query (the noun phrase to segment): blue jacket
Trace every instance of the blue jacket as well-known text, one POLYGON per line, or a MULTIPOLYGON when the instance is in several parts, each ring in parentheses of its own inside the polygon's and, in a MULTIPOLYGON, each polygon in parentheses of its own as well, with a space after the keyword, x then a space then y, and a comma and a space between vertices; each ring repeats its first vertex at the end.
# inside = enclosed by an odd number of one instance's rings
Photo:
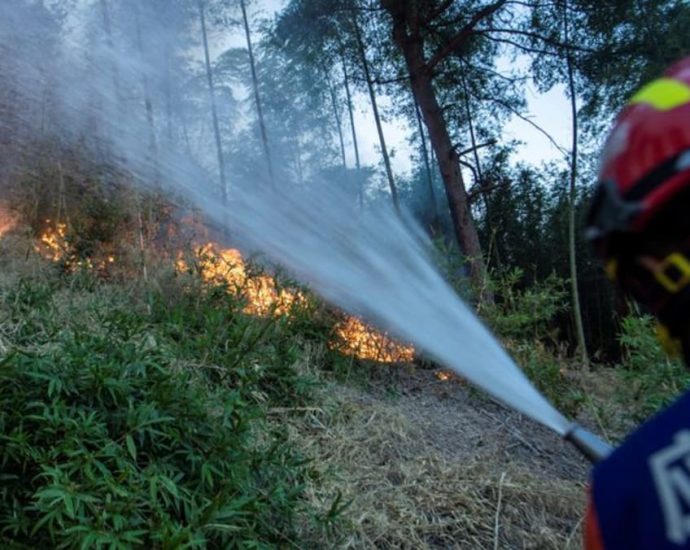
POLYGON ((592 473, 591 494, 591 508, 587 521, 597 523, 586 527, 588 534, 597 530, 601 541, 587 540, 586 548, 602 548, 606 550, 667 550, 690 549, 690 390, 669 407, 646 422, 634 432, 606 459, 595 466, 592 473))

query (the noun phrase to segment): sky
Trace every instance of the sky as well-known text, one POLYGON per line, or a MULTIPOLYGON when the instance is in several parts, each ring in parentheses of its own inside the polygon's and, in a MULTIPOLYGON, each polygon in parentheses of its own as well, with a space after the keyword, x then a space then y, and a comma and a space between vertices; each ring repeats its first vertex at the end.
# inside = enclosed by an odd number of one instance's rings
MULTIPOLYGON (((562 86, 557 86, 546 93, 539 93, 531 83, 526 89, 527 110, 521 114, 545 130, 563 149, 570 150, 571 126, 570 106, 562 86)), ((515 155, 514 159, 538 165, 545 161, 555 161, 563 159, 563 153, 552 144, 549 139, 531 125, 518 117, 512 117, 504 129, 505 140, 515 139, 522 142, 515 155)), ((355 99, 356 108, 355 119, 362 162, 366 165, 378 165, 382 163, 377 132, 368 97, 358 93, 355 99)), ((408 142, 411 130, 404 120, 385 121, 383 125, 387 147, 392 153, 393 171, 400 175, 408 174, 412 167, 412 151, 408 142)), ((272 17, 287 4, 287 0, 255 0, 250 15, 255 20, 259 17, 272 17)), ((239 29, 236 35, 229 38, 229 43, 235 46, 245 47, 244 36, 239 29)), ((346 128, 346 145, 348 153, 347 163, 354 165, 349 128, 346 128)), ((384 110, 390 103, 390 97, 381 97, 381 106, 384 110)))

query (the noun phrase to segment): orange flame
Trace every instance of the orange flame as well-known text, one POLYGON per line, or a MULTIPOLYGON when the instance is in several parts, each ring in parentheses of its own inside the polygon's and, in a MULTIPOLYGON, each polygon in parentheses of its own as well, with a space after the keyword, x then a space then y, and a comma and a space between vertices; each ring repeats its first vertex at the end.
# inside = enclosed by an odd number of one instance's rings
MULTIPOLYGON (((35 250, 48 259, 55 262, 65 259, 71 255, 71 247, 66 238, 67 230, 66 224, 62 223, 58 223, 54 228, 49 226, 39 239, 39 244, 34 246, 35 250)), ((51 220, 47 219, 45 223, 50 224, 51 220)))
POLYGON ((10 231, 16 226, 17 222, 16 218, 5 208, 0 206, 0 238, 10 231))
POLYGON ((381 362, 410 362, 414 360, 415 352, 414 347, 398 343, 385 334, 379 332, 368 326, 356 317, 350 317, 343 322, 336 326, 336 333, 340 339, 339 343, 333 344, 333 348, 346 354, 353 355, 359 358, 381 362))
POLYGON ((465 385, 467 382, 466 380, 454 372, 447 370, 435 370, 433 373, 436 379, 442 382, 456 383, 457 384, 465 385))
MULTIPOLYGON (((208 243, 195 250, 194 259, 201 277, 205 282, 227 284, 230 291, 243 296, 248 301, 243 311, 248 314, 262 316, 273 314, 277 316, 288 315, 292 307, 306 299, 302 293, 293 289, 278 289, 274 278, 267 275, 253 275, 248 273, 247 266, 239 251, 231 248, 220 249, 212 243, 208 243)), ((378 332, 355 317, 350 317, 335 327, 339 342, 332 344, 332 348, 349 355, 353 355, 359 358, 381 362, 408 362, 413 360, 415 352, 413 347, 399 344, 386 335, 378 332)), ((176 264, 177 270, 181 272, 190 270, 187 261, 179 254, 176 264)))
POLYGON ((102 260, 95 263, 91 258, 79 259, 76 256, 73 248, 67 237, 67 225, 63 223, 59 223, 54 227, 50 227, 51 221, 49 219, 45 221, 49 226, 40 237, 38 244, 34 244, 34 249, 45 258, 53 262, 63 262, 65 269, 72 272, 78 269, 96 270, 100 272, 107 272, 108 266, 115 263, 115 256, 111 255, 102 260))
MULTIPOLYGON (((244 297, 247 303, 243 311, 249 315, 265 316, 271 314, 278 316, 289 315, 292 307, 301 303, 307 298, 296 289, 278 288, 274 278, 264 274, 251 274, 240 252, 234 248, 220 249, 212 243, 206 243, 195 250, 194 261, 202 280, 208 283, 226 284, 230 291, 244 297)), ((379 332, 355 317, 349 317, 334 328, 339 341, 330 344, 333 350, 362 359, 380 362, 409 362, 414 360, 415 350, 412 346, 400 344, 384 333, 379 332)), ((115 256, 110 256, 95 265, 91 259, 78 260, 67 237, 67 225, 61 222, 50 228, 50 220, 45 220, 49 227, 41 236, 34 249, 47 259, 56 262, 62 262, 70 272, 80 268, 107 271, 107 265, 115 263, 115 256)), ((190 266, 180 253, 175 263, 178 272, 189 271, 190 266)))
MULTIPOLYGON (((243 296, 248 301, 243 311, 248 314, 262 316, 272 314, 279 316, 288 314, 292 307, 305 298, 299 291, 288 289, 278 289, 274 278, 267 275, 248 275, 246 264, 238 250, 230 248, 218 250, 212 243, 207 243, 196 250, 195 259, 201 276, 204 281, 227 284, 230 290, 243 296)), ((185 271, 189 269, 187 262, 179 256, 176 263, 178 271, 185 271)))

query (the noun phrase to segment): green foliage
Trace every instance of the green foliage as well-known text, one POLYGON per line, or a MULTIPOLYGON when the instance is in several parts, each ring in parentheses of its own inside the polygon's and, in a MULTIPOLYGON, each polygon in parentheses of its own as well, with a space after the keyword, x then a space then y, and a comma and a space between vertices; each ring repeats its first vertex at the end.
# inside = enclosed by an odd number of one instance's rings
MULTIPOLYGON (((524 273, 519 284, 525 288, 533 288, 537 294, 543 286, 551 286, 554 274, 564 280, 570 278, 568 252, 568 221, 569 201, 566 175, 556 166, 548 166, 539 171, 522 166, 512 169, 499 158, 488 172, 492 181, 508 181, 504 189, 487 197, 487 207, 480 225, 482 243, 497 271, 505 272, 518 267, 524 273)), ((615 309, 613 286, 605 277, 601 264, 584 238, 584 224, 590 198, 584 190, 578 197, 576 204, 576 247, 578 285, 586 339, 591 353, 598 352, 608 360, 619 360, 619 350, 616 340, 618 331, 617 322, 612 313, 615 309)), ((571 314, 564 311, 551 319, 552 326, 558 329, 558 340, 572 348, 576 342, 571 314)), ((564 298, 564 304, 570 301, 564 298)))
POLYGON ((150 320, 134 315, 135 321, 142 325, 152 321, 160 326, 159 335, 163 342, 172 349, 178 360, 194 364, 201 358, 212 367, 203 369, 204 377, 211 385, 219 384, 241 390, 249 390, 260 393, 261 399, 284 405, 301 404, 308 396, 312 381, 296 371, 295 366, 299 361, 303 350, 300 335, 300 327, 293 324, 290 319, 272 317, 256 318, 242 312, 245 302, 229 291, 225 285, 208 288, 195 287, 184 293, 165 297, 161 294, 153 296, 150 320))
POLYGON ((521 270, 516 268, 491 279, 496 299, 495 304, 483 312, 489 324, 503 340, 509 352, 534 384, 560 410, 571 417, 576 415, 584 400, 584 392, 569 369, 569 361, 557 346, 558 340, 553 321, 555 317, 566 309, 567 293, 564 280, 553 274, 540 283, 524 287, 524 276, 521 270))
POLYGON ((569 369, 569 362, 567 358, 548 349, 538 341, 524 341, 508 343, 508 349, 511 354, 537 388, 552 402, 559 411, 570 417, 576 417, 585 400, 585 391, 578 381, 577 374, 569 369))
POLYGON ((630 316, 623 319, 620 339, 624 352, 624 359, 621 368, 623 378, 625 382, 621 390, 621 398, 631 409, 636 421, 643 420, 673 400, 690 385, 690 374, 679 359, 669 359, 662 349, 656 337, 654 319, 649 316, 630 316))
POLYGON ((470 300, 473 296, 473 290, 468 275, 468 265, 467 260, 460 252, 456 244, 441 237, 434 240, 434 262, 446 280, 456 291, 463 299, 470 300))
MULTIPOLYGON (((1 288, 0 313, 3 341, 10 344, 0 356, 0 478, 0 540, 3 546, 146 548, 215 547, 264 547, 290 545, 310 516, 301 498, 307 463, 287 444, 285 432, 270 428, 262 419, 265 406, 307 400, 310 384, 294 367, 301 353, 289 321, 254 319, 241 312, 241 302, 216 287, 202 293, 193 281, 186 287, 171 279, 160 283, 158 291, 97 286, 90 290, 66 288, 63 278, 51 275, 42 278, 22 279, 1 288)), ((336 518, 321 519, 327 525, 336 518)))
POLYGON ((539 284, 527 287, 521 286, 524 276, 522 271, 516 268, 494 278, 492 283, 497 302, 484 313, 492 326, 502 337, 515 340, 556 341, 556 335, 552 324, 554 317, 566 308, 567 293, 564 281, 553 273, 539 284))

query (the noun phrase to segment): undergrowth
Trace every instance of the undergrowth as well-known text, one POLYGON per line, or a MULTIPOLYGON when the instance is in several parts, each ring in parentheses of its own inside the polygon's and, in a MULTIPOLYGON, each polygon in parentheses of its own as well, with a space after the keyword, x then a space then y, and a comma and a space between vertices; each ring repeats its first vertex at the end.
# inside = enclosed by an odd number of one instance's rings
MULTIPOLYGON (((309 461, 288 443, 285 432, 264 419, 271 407, 309 404, 313 381, 298 368, 304 359, 299 335, 289 319, 253 318, 242 313, 242 302, 220 287, 202 288, 193 277, 176 277, 171 273, 148 285, 115 286, 96 281, 89 274, 69 275, 44 270, 31 276, 5 276, 0 284, 0 541, 2 547, 217 548, 248 548, 307 545, 323 527, 338 520, 334 514, 322 518, 308 506, 302 494, 310 471, 309 461)), ((307 322, 297 314, 298 328, 307 322)))
POLYGON ((656 335, 655 320, 649 316, 629 316, 623 319, 620 339, 624 352, 624 357, 619 369, 623 382, 618 393, 619 398, 629 410, 635 421, 641 421, 668 404, 690 385, 690 374, 679 358, 669 358, 660 345, 656 335))
POLYGON ((508 351, 534 384, 561 412, 571 417, 576 417, 585 402, 584 390, 577 377, 578 366, 559 343, 558 335, 553 325, 554 317, 567 309, 567 295, 564 281, 553 274, 539 285, 522 289, 520 284, 523 274, 518 268, 501 275, 495 275, 490 285, 496 296, 496 303, 484 308, 483 314, 489 324, 501 338, 508 351))

